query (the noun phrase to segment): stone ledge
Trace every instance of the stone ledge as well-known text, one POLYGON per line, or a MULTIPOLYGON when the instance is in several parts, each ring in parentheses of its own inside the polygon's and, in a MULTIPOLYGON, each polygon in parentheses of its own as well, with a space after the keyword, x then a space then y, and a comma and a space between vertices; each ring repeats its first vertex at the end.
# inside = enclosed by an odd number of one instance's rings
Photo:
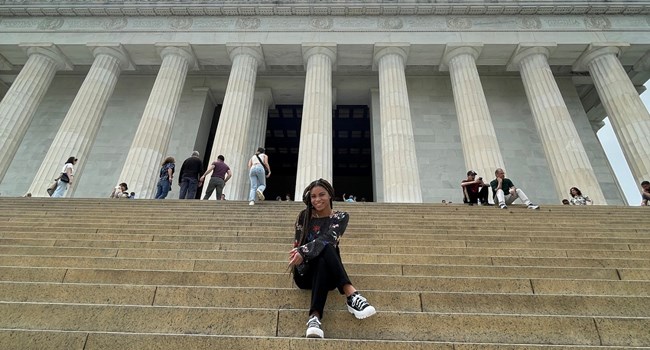
POLYGON ((213 3, 206 1, 194 1, 192 5, 184 1, 149 1, 145 3, 133 0, 92 1, 72 0, 44 4, 37 0, 0 0, 0 16, 169 16, 173 15, 186 16, 253 16, 297 16, 314 15, 319 16, 340 15, 482 15, 549 14, 554 15, 577 14, 650 14, 650 2, 645 0, 609 2, 602 1, 547 2, 543 1, 497 2, 469 1, 433 1, 429 3, 420 3, 413 1, 391 1, 355 2, 331 1, 323 3, 306 0, 292 0, 276 1, 266 0, 250 2, 238 1, 230 1, 226 3, 213 3))

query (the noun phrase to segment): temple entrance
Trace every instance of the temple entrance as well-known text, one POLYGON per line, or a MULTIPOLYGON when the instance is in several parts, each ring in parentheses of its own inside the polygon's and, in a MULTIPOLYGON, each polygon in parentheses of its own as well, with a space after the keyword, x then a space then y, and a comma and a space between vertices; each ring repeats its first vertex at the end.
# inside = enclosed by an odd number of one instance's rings
MULTIPOLYGON (((357 200, 373 201, 370 125, 369 110, 367 106, 339 106, 333 112, 333 167, 334 185, 336 190, 337 200, 341 200, 343 194, 355 196, 357 200)), ((283 199, 288 195, 294 199, 302 109, 302 105, 276 105, 275 110, 269 110, 266 134, 265 147, 269 156, 273 173, 268 183, 265 193, 267 200, 273 200, 279 197, 283 199)))

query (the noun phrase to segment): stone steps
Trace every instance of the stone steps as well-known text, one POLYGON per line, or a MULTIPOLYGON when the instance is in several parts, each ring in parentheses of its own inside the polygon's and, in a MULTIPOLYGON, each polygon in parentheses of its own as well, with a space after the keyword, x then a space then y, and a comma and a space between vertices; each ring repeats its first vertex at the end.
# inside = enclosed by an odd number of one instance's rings
MULTIPOLYGON (((355 339, 413 341, 438 341, 529 344, 633 346, 647 344, 650 336, 646 331, 650 325, 650 319, 633 317, 597 317, 517 315, 457 314, 424 312, 384 311, 366 320, 360 321, 355 319, 346 311, 328 310, 324 330, 330 339, 355 339), (635 338, 626 337, 626 332, 634 332, 635 338)), ((0 303, 0 311, 4 316, 0 321, 0 328, 35 329, 62 329, 67 331, 104 332, 116 332, 160 334, 197 334, 272 337, 304 337, 304 310, 276 309, 255 309, 142 306, 79 304, 20 303, 0 303)))
POLYGON ((536 212, 516 205, 503 212, 492 207, 469 207, 460 205, 354 204, 335 203, 336 208, 351 213, 350 226, 341 242, 342 256, 352 281, 378 309, 378 315, 359 322, 346 311, 341 295, 331 291, 323 326, 327 339, 319 342, 303 339, 310 292, 296 289, 286 269, 287 251, 291 246, 295 216, 304 207, 301 203, 265 202, 250 208, 246 202, 86 200, 82 199, 0 198, 0 333, 0 343, 13 348, 110 349, 305 348, 328 349, 350 347, 365 349, 593 349, 650 348, 650 237, 639 219, 647 212, 636 208, 548 206, 536 212))

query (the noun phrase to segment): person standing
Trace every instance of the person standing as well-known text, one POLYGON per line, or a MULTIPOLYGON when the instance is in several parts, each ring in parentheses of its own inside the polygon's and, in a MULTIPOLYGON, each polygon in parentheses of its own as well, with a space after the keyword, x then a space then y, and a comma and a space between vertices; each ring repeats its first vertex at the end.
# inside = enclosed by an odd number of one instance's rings
POLYGON ((232 176, 232 172, 228 165, 225 163, 225 159, 223 155, 219 155, 216 161, 213 162, 199 180, 200 184, 204 182, 206 176, 212 171, 212 175, 209 181, 207 189, 205 193, 204 200, 208 200, 212 193, 212 192, 216 190, 216 200, 223 200, 222 195, 224 187, 227 182, 232 176))
POLYGON ((202 161, 199 157, 199 151, 193 151, 190 157, 185 160, 182 165, 178 176, 180 189, 179 195, 179 199, 195 199, 199 183, 199 177, 203 170, 203 165, 202 161))
POLYGON ((339 243, 341 237, 345 231, 349 221, 349 213, 333 210, 334 189, 330 183, 322 178, 312 182, 303 192, 303 201, 307 207, 301 211, 297 218, 295 225, 294 247, 289 253, 289 265, 292 269, 294 282, 301 289, 311 289, 312 294, 306 333, 307 338, 324 338, 324 333, 320 321, 323 317, 324 307, 330 290, 338 289, 339 293, 346 297, 347 310, 358 319, 364 319, 373 315, 377 312, 356 289, 352 284, 343 265, 340 254, 339 243))
POLYGON ((78 160, 78 159, 72 156, 67 159, 64 165, 59 176, 56 180, 58 185, 52 195, 53 198, 59 198, 63 197, 69 185, 71 185, 73 181, 74 166, 78 160))
POLYGON ((173 179, 173 175, 175 170, 175 159, 170 156, 163 161, 159 174, 159 180, 157 184, 157 191, 155 199, 165 199, 168 193, 171 189, 173 179))
POLYGON ((248 164, 250 181, 251 181, 249 196, 249 205, 254 205, 256 199, 262 202, 265 198, 263 193, 266 187, 266 179, 271 175, 271 171, 268 160, 268 157, 265 153, 265 148, 259 147, 253 156, 249 160, 248 164))
POLYGON ((511 180, 505 177, 504 169, 498 168, 495 172, 496 179, 492 180, 490 184, 494 193, 500 209, 507 209, 507 205, 512 204, 518 197, 527 205, 528 209, 539 209, 539 206, 532 203, 521 189, 515 187, 515 186, 511 180))

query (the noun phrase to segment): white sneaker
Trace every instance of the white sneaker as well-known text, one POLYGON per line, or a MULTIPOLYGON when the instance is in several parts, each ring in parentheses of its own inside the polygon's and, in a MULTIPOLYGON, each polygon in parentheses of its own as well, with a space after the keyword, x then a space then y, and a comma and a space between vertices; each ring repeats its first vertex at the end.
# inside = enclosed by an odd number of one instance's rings
POLYGON ((307 323, 306 337, 309 338, 324 338, 324 333, 321 328, 321 324, 317 316, 311 316, 307 323))
POLYGON ((251 206, 255 204, 255 202, 254 201, 250 201, 249 204, 250 206, 251 204, 251 206))
POLYGON ((375 314, 376 312, 375 308, 368 303, 366 299, 358 293, 356 293, 351 296, 347 298, 347 303, 346 301, 347 308, 350 313, 354 314, 357 319, 364 319, 371 316, 375 314))
POLYGON ((499 208, 502 209, 507 209, 507 205, 503 203, 499 205, 499 208))
POLYGON ((258 189, 256 190, 257 198, 258 200, 263 201, 265 200, 264 194, 258 189))
POLYGON ((533 210, 541 208, 538 206, 540 205, 536 205, 532 203, 531 203, 529 204, 528 204, 527 208, 529 209, 533 209, 533 210))

